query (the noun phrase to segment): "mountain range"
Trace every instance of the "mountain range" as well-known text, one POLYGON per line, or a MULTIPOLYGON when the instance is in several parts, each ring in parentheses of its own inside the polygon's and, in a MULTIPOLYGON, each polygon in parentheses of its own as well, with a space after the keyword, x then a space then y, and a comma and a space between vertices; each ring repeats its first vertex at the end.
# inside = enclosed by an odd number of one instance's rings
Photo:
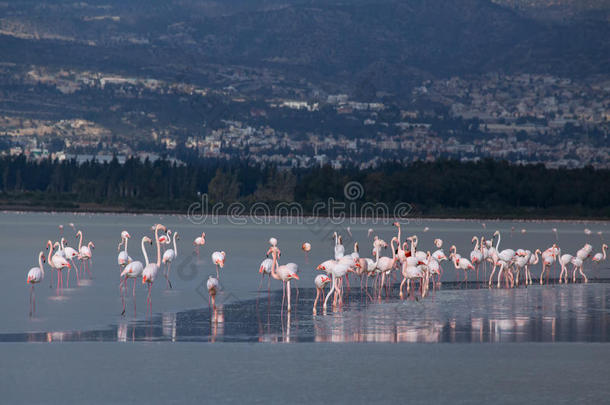
POLYGON ((404 92, 425 78, 475 75, 490 72, 517 73, 544 73, 573 78, 607 75, 610 70, 610 25, 608 21, 608 1, 602 0, 575 1, 491 0, 343 0, 232 0, 222 1, 168 0, 108 0, 101 5, 61 0, 24 0, 0 5, 0 62, 153 76, 171 80, 184 80, 206 85, 212 81, 208 67, 218 65, 254 69, 298 83, 305 81, 329 90, 352 90, 368 83, 378 90, 397 93, 404 92), (540 18, 540 10, 564 10, 562 18, 540 18))

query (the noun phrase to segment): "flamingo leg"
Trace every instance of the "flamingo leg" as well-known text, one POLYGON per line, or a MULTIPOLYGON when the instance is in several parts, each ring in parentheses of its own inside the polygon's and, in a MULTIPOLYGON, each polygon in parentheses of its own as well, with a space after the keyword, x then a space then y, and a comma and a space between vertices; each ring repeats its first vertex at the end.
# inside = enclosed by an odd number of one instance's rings
POLYGON ((288 280, 287 283, 287 311, 290 312, 291 310, 291 289, 290 280, 288 280))
POLYGON ((579 268, 579 273, 582 275, 584 279, 584 283, 588 283, 588 279, 583 271, 583 267, 582 264, 579 268))
POLYGON ((314 301, 313 308, 313 313, 315 316, 316 312, 316 309, 318 301, 320 294, 320 288, 316 288, 316 297, 314 301))
POLYGON ((125 279, 120 280, 119 288, 120 292, 121 299, 122 303, 122 311, 121 315, 122 317, 125 313, 125 306, 126 306, 125 302, 124 289, 124 285, 126 281, 126 276, 125 279))

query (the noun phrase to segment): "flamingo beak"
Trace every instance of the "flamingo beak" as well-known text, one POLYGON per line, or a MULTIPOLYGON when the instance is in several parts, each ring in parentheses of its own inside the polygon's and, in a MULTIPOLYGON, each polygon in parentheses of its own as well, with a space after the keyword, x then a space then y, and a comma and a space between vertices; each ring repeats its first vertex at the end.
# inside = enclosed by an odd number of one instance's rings
POLYGON ((294 274, 293 277, 294 279, 299 280, 299 276, 296 274, 294 274))
POLYGON ((262 273, 263 273, 263 269, 262 265, 259 269, 259 274, 262 273))

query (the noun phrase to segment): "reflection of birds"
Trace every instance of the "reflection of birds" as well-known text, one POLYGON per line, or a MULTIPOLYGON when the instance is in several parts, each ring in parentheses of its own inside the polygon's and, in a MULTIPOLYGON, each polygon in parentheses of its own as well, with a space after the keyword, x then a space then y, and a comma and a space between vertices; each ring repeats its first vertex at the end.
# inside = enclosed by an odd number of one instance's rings
POLYGON ((30 293, 30 310, 29 314, 31 317, 34 312, 35 314, 35 298, 34 285, 41 282, 44 278, 44 270, 43 266, 44 258, 44 252, 40 251, 38 256, 39 262, 39 267, 34 267, 29 270, 27 276, 26 283, 31 284, 30 293))

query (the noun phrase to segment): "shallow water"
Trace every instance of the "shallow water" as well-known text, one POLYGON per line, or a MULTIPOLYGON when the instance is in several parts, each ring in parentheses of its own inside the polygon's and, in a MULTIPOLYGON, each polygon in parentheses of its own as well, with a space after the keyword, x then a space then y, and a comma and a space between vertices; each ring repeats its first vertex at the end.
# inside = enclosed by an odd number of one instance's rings
MULTIPOLYGON (((360 242, 361 256, 370 256, 371 244, 366 231, 371 226, 379 236, 389 241, 396 231, 390 224, 348 223, 333 225, 323 219, 314 224, 280 223, 236 225, 221 217, 217 223, 193 224, 184 216, 79 214, 1 213, 0 224, 5 230, 0 237, 5 250, 0 302, 4 309, 0 319, 0 341, 102 340, 211 341, 238 342, 273 341, 308 342, 315 341, 446 342, 608 341, 608 284, 534 286, 512 290, 489 290, 476 285, 452 284, 456 273, 446 261, 442 287, 425 299, 398 300, 395 288, 389 298, 373 302, 355 286, 341 311, 312 316, 313 282, 316 265, 332 256, 331 231, 336 229, 343 235, 347 253, 352 251, 353 240, 360 242), (121 302, 118 287, 117 245, 123 228, 130 232, 129 252, 134 259, 143 260, 139 241, 143 235, 151 235, 150 226, 158 221, 179 232, 178 255, 171 274, 173 289, 168 289, 162 276, 155 282, 152 293, 153 317, 145 318, 146 289, 139 282, 136 286, 136 309, 129 294, 126 304, 126 316, 121 316, 121 302), (26 271, 36 264, 36 255, 48 239, 59 239, 58 224, 62 224, 70 246, 77 247, 69 222, 85 232, 85 241, 94 240, 92 277, 77 285, 73 273, 68 287, 60 295, 49 287, 49 271, 43 283, 36 286, 37 311, 33 317, 28 317, 29 291, 25 283, 26 271), (272 280, 270 295, 266 291, 266 280, 259 294, 260 277, 257 270, 267 248, 270 235, 278 238, 284 262, 293 261, 300 265, 299 298, 289 317, 282 309, 280 283, 272 280), (221 309, 216 313, 210 312, 205 284, 208 274, 216 274, 210 256, 215 249, 227 252, 226 266, 221 270, 222 292, 218 298, 221 309), (206 244, 197 256, 191 242, 202 231, 206 231, 206 244), (306 240, 314 246, 306 258, 299 246, 306 240), (352 239, 346 229, 351 228, 352 239)), ((431 249, 433 238, 442 237, 446 253, 453 243, 464 256, 472 249, 471 238, 474 234, 489 237, 498 228, 502 233, 501 248, 547 248, 558 238, 563 251, 575 251, 586 242, 593 243, 595 253, 602 241, 597 231, 607 232, 608 222, 530 222, 484 221, 460 221, 426 220, 403 225, 403 235, 419 234, 419 249, 431 249), (585 226, 593 231, 589 237, 582 232, 585 226), (556 237, 551 228, 559 229, 556 237)), ((594 269, 588 261, 585 268, 593 282, 610 276, 607 263, 594 269)), ((148 245, 148 255, 154 257, 153 249, 148 245)), ((541 270, 536 265, 534 276, 541 270)), ((481 280, 486 271, 481 267, 481 280)))

